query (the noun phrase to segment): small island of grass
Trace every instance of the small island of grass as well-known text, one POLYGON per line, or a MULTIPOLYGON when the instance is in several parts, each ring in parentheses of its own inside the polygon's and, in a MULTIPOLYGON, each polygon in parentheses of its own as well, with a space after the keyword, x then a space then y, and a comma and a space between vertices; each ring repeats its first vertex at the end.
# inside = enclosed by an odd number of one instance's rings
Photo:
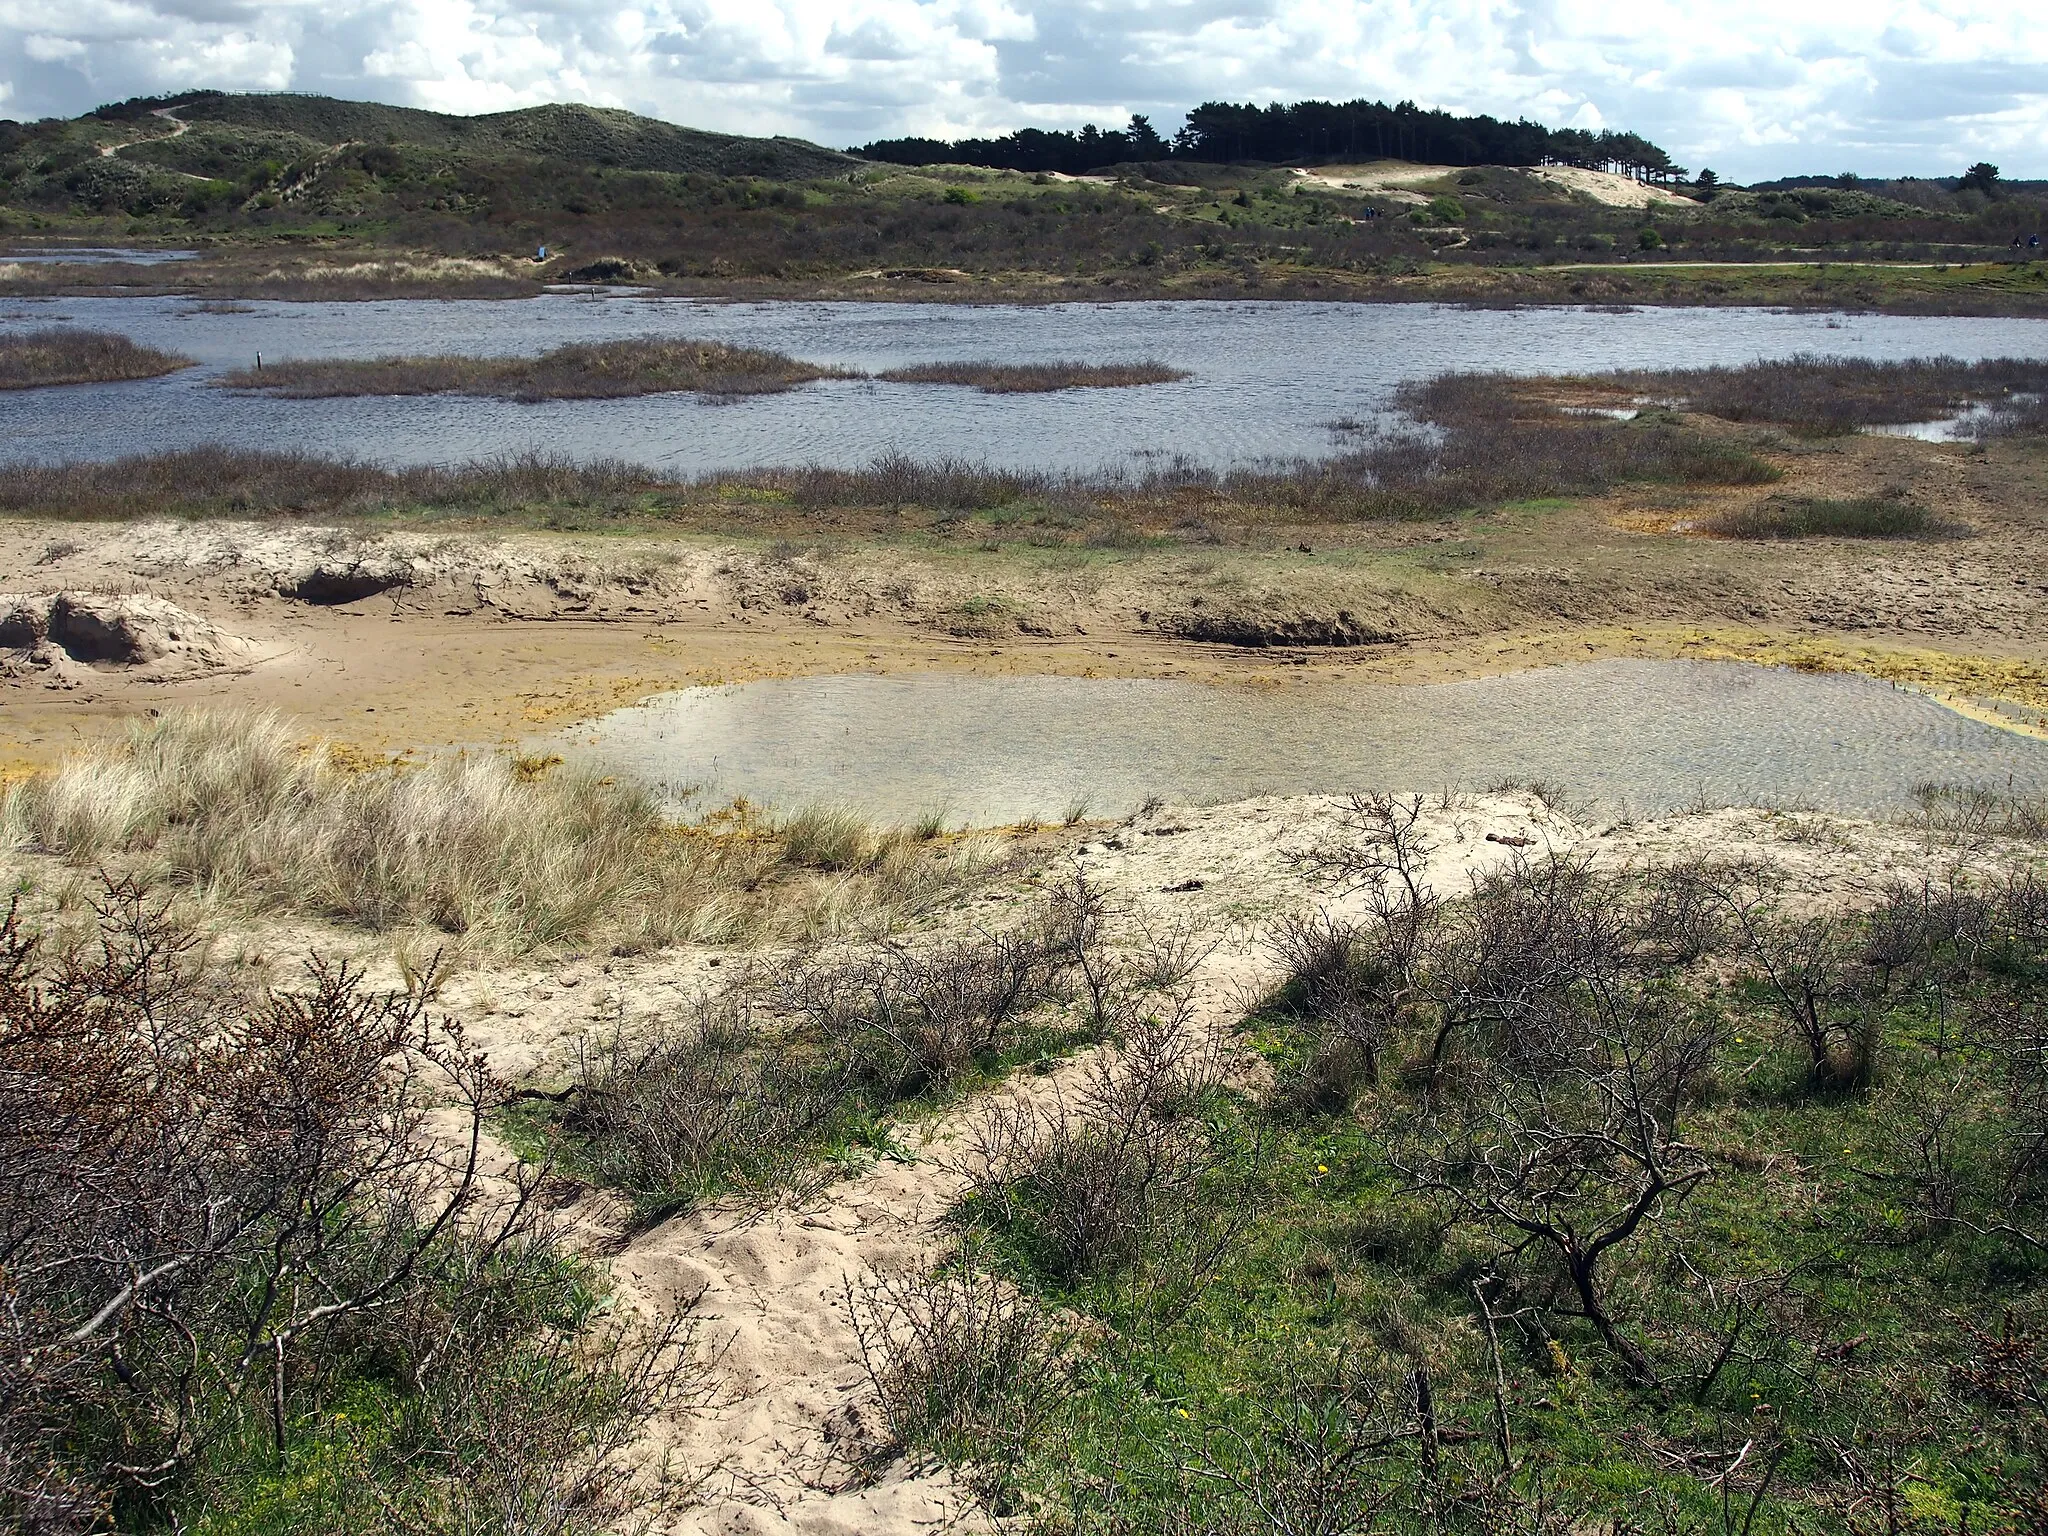
MULTIPOLYGON (((229 372, 216 381, 220 387, 297 399, 354 396, 456 394, 535 402, 543 400, 617 398, 672 391, 730 397, 781 392, 818 379, 869 377, 857 371, 795 359, 777 352, 704 341, 650 337, 562 347, 535 357, 391 356, 366 359, 291 359, 229 372)), ((1153 384, 1185 378, 1187 373, 1156 362, 1093 364, 1072 361, 1019 365, 973 361, 915 365, 872 376, 885 381, 968 386, 986 393, 1022 393, 1153 384)))
POLYGON ((127 381, 160 376, 195 365, 191 358, 138 345, 124 336, 111 333, 51 327, 0 337, 0 389, 24 389, 85 383, 127 381))
POLYGON ((1098 364, 1070 361, 1015 365, 981 361, 916 365, 887 371, 876 376, 886 382, 972 386, 985 393, 1038 393, 1080 388, 1130 387, 1178 381, 1189 376, 1187 372, 1156 361, 1098 364))
POLYGON ((224 374, 217 382, 222 387, 300 399, 354 396, 454 394, 493 397, 531 403, 543 400, 618 398, 673 391, 735 396, 782 392, 821 378, 848 376, 842 370, 798 360, 776 352, 696 340, 642 338, 560 347, 535 357, 395 356, 356 360, 336 359, 287 360, 224 374))

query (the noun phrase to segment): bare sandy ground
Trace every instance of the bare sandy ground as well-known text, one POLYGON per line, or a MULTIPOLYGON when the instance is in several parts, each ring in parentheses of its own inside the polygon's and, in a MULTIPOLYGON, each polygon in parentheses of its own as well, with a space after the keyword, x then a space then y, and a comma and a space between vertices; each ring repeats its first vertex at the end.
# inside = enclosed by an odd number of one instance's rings
MULTIPOLYGON (((1378 194, 1390 202, 1426 204, 1430 195, 1417 189, 1422 184, 1457 175, 1464 168, 1391 160, 1355 165, 1292 169, 1291 174, 1307 185, 1336 190, 1378 194)), ((1693 209, 1698 204, 1675 193, 1618 174, 1565 166, 1525 167, 1526 173, 1609 206, 1643 208, 1660 206, 1693 209)))
POLYGON ((1529 174, 1611 206, 1641 208, 1670 207, 1694 210, 1699 206, 1693 200, 1626 176, 1577 167, 1541 166, 1529 168, 1529 174))

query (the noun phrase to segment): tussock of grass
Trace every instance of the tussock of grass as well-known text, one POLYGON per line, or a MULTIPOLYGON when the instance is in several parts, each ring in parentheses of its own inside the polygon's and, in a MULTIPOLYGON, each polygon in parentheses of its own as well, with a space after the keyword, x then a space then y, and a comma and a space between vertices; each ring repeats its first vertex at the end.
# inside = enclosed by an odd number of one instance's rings
POLYGON ((728 396, 782 392, 813 380, 841 375, 839 370, 803 362, 775 352, 704 341, 642 338, 562 347, 532 358, 397 356, 361 360, 327 359, 290 361, 227 373, 216 381, 221 387, 301 399, 373 395, 465 394, 531 402, 552 399, 616 398, 666 392, 689 392, 728 396))
POLYGON ((141 346, 119 334, 52 327, 11 335, 0 335, 0 389, 21 389, 95 382, 111 382, 156 377, 193 366, 191 358, 141 346))
POLYGON ((875 375, 883 381, 971 386, 990 394, 1049 392, 1078 388, 1130 387, 1177 381, 1189 376, 1187 372, 1156 361, 1102 364, 1066 360, 1039 364, 1007 365, 984 360, 915 365, 875 375))
POLYGON ((1828 537, 1871 539, 1927 539, 1953 535, 1960 530, 1917 503, 1879 498, 1811 499, 1772 498, 1753 505, 1722 512, 1698 524, 1701 531, 1721 537, 1758 540, 1828 537))
POLYGON ((322 750, 308 750, 278 717, 179 712, 146 722, 10 789, 0 804, 0 837, 83 866, 104 866, 250 909, 333 919, 381 931, 421 926, 467 937, 485 949, 520 950, 600 940, 622 947, 747 938, 772 932, 824 933, 878 923, 937 898, 979 865, 977 847, 939 847, 860 831, 863 858, 856 864, 828 864, 811 848, 747 828, 717 832, 671 824, 642 789, 569 768, 536 773, 513 757, 465 755, 352 772, 322 750))

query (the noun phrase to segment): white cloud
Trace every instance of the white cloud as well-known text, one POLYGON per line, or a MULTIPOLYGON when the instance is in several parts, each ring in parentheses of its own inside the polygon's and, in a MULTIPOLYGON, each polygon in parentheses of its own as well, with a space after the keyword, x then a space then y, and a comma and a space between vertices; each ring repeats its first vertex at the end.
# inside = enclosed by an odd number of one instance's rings
POLYGON ((2048 175, 2048 12, 1997 0, 1823 0, 1796 7, 1774 0, 1686 0, 1220 0, 642 0, 621 9, 562 0, 0 0, 0 77, 12 84, 11 113, 71 114, 107 100, 205 85, 247 89, 295 88, 467 112, 572 98, 741 133, 789 132, 838 145, 896 133, 956 134, 1115 121, 1141 110, 1171 129, 1181 109, 1206 99, 1386 98, 1544 121, 1635 128, 1687 163, 1746 178, 1805 171, 1951 173, 1978 157, 1998 160, 2010 175, 2048 175))

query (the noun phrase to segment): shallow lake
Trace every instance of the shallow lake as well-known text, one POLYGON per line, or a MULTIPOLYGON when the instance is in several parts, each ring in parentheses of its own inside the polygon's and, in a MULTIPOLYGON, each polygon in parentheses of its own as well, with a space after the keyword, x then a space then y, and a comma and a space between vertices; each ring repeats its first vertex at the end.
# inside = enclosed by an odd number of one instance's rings
POLYGON ((838 675, 693 689, 659 696, 571 733, 574 756, 658 787, 682 808, 709 809, 739 796, 785 808, 812 803, 841 804, 887 824, 943 808, 953 825, 995 825, 1056 816, 1084 803, 1091 816, 1123 815, 1153 795, 1199 804, 1272 793, 1481 789, 1508 779, 1543 780, 1609 811, 1663 812, 1693 803, 1807 805, 1847 813, 1884 813, 1905 807, 1914 784, 1938 781, 2048 793, 2048 744, 1964 719, 1921 695, 1861 677, 1812 675, 1740 664, 1608 660, 1448 684, 1406 686, 1303 682, 1264 688, 1147 680, 838 675))
POLYGON ((109 265, 128 264, 147 266, 197 258, 198 252, 191 250, 145 250, 117 247, 41 247, 28 250, 0 251, 0 263, 109 265))
POLYGON ((443 463, 529 451, 627 459, 682 473, 806 463, 859 466, 887 453, 1083 471, 1180 454, 1215 467, 1330 453, 1337 444, 1328 423, 1383 413, 1397 384, 1452 368, 1536 373, 1735 363, 1812 351, 1866 357, 2048 355, 2048 320, 1779 312, 1759 309, 1466 309, 1447 306, 1207 302, 992 306, 826 303, 721 303, 637 295, 550 294, 522 301, 254 302, 227 312, 172 298, 17 300, 0 307, 0 330, 58 324, 107 329, 199 359, 201 367, 150 381, 7 392, 0 400, 1 452, 49 461, 99 458, 213 442, 415 463, 443 463), (994 397, 955 387, 839 381, 724 404, 686 395, 533 404, 448 396, 291 401, 222 392, 208 382, 221 371, 264 359, 417 353, 526 354, 573 342, 652 334, 700 337, 764 346, 812 360, 872 371, 923 361, 1160 360, 1191 372, 1186 381, 1140 388, 994 397))

